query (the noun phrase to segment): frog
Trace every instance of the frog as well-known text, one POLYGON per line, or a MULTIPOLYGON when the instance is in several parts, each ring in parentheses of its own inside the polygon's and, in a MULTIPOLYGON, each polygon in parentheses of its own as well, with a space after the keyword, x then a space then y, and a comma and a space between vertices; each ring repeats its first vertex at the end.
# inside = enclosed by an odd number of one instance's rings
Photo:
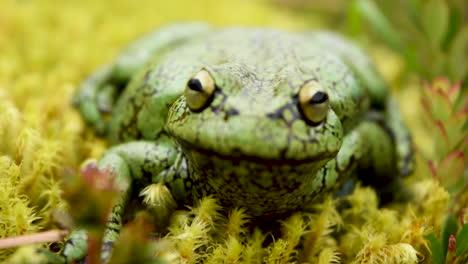
MULTIPOLYGON (((82 83, 74 97, 74 104, 87 124, 98 134, 106 138, 111 146, 96 163, 100 169, 110 169, 118 180, 121 192, 112 212, 110 234, 104 237, 104 246, 114 243, 122 224, 122 215, 133 189, 152 184, 163 184, 170 192, 177 204, 186 205, 205 196, 213 196, 226 208, 243 207, 252 218, 275 217, 302 210, 328 193, 336 192, 354 174, 364 183, 374 186, 382 196, 389 196, 400 187, 402 178, 412 173, 414 161, 411 135, 398 108, 398 101, 390 94, 388 86, 367 54, 353 42, 338 34, 324 31, 296 32, 270 28, 233 26, 221 28, 202 23, 191 22, 167 25, 146 34, 129 44, 111 63, 104 65, 82 83)), ((73 243, 66 244, 62 254, 69 261, 83 257, 85 253, 75 247, 86 239, 83 233, 77 233, 73 243)), ((104 260, 109 258, 111 247, 103 247, 104 260)))

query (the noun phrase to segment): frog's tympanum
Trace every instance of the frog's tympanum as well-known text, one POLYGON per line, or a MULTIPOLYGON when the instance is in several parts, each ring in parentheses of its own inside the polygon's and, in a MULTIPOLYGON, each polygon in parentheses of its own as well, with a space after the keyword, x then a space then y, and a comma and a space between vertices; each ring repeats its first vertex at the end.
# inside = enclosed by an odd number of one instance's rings
MULTIPOLYGON (((325 193, 338 190, 349 174, 357 175, 363 183, 374 185, 382 196, 390 195, 403 177, 412 171, 412 152, 410 136, 384 82, 366 55, 358 48, 340 36, 324 32, 291 33, 273 29, 236 27, 219 29, 196 23, 168 26, 148 34, 132 43, 110 64, 102 68, 83 83, 74 99, 85 121, 113 145, 98 162, 99 168, 111 168, 123 189, 122 196, 127 197, 131 188, 140 188, 152 183, 164 183, 181 206, 207 195, 213 195, 225 208, 244 207, 252 217, 283 215, 303 209, 325 193)), ((119 199, 122 207, 127 199, 119 199)), ((71 246, 64 251, 72 252, 71 246)))

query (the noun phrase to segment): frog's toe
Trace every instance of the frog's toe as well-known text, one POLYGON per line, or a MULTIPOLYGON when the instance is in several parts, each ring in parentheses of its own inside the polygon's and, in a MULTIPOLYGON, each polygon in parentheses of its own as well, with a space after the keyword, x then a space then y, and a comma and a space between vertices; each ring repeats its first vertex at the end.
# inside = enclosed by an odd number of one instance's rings
POLYGON ((68 262, 75 261, 80 261, 85 259, 87 252, 88 245, 87 241, 89 236, 85 230, 76 230, 71 233, 62 250, 61 254, 68 262))
POLYGON ((103 119, 98 109, 86 102, 84 103, 79 104, 79 109, 85 122, 91 127, 95 130, 96 134, 101 135, 105 135, 107 129, 103 119))
POLYGON ((95 129, 98 135, 104 135, 106 131, 107 121, 103 113, 110 112, 114 101, 115 103, 116 91, 117 87, 113 85, 107 85, 110 83, 112 75, 112 66, 106 65, 86 79, 80 86, 72 100, 72 105, 76 107, 80 112, 85 122, 95 129), (103 111, 104 107, 106 111, 103 111))
POLYGON ((404 142, 408 142, 404 145, 404 149, 400 148, 401 149, 397 152, 398 158, 398 165, 400 176, 404 177, 408 176, 413 173, 415 164, 415 160, 414 151, 411 138, 409 138, 404 142))

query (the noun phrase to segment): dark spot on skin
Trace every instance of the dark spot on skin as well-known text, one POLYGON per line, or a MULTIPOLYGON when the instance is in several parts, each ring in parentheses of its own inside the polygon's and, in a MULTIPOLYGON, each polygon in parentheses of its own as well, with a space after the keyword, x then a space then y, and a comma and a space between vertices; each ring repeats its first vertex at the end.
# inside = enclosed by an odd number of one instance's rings
POLYGON ((110 225, 109 225, 106 227, 108 231, 113 231, 111 232, 119 233, 120 229, 116 227, 114 227, 110 225))
MULTIPOLYGON (((214 91, 213 95, 208 103, 205 104, 208 106, 210 106, 210 108, 213 113, 218 114, 222 112, 221 110, 224 108, 224 104, 226 103, 227 99, 227 95, 222 92, 218 87, 215 87, 215 91, 214 91), (214 99, 215 98, 219 96, 222 96, 222 100, 221 101, 218 105, 214 106, 211 106, 211 104, 214 99)), ((202 110, 204 109, 203 107, 202 110)))
POLYGON ((226 113, 224 117, 224 121, 227 121, 230 117, 239 115, 239 111, 236 109, 229 109, 226 113))
POLYGON ((281 113, 275 112, 271 113, 268 113, 266 116, 270 119, 277 119, 281 117, 281 113))
POLYGON ((297 96, 296 96, 292 98, 292 102, 286 104, 279 108, 275 111, 271 113, 266 114, 266 116, 270 119, 280 119, 286 123, 289 127, 296 121, 302 119, 300 115, 295 109, 295 105, 297 105, 298 101, 297 96), (284 117, 283 112, 288 109, 289 109, 293 115, 293 116, 292 120, 288 120, 284 117))
POLYGON ((227 115, 231 116, 235 116, 239 115, 239 111, 236 109, 230 109, 229 111, 228 109, 227 115))
POLYGON ((318 193, 322 193, 326 186, 327 171, 327 167, 325 166, 323 167, 322 180, 322 184, 318 193))
POLYGON ((289 148, 288 146, 289 146, 290 137, 287 138, 288 142, 287 146, 281 149, 280 151, 280 155, 281 159, 286 159, 286 154, 289 148))
POLYGON ((109 221, 110 222, 115 224, 119 224, 120 222, 116 217, 115 215, 112 215, 109 221))
MULTIPOLYGON (((178 118, 173 121, 174 122, 178 122, 184 119, 185 119, 186 116, 189 115, 189 114, 191 110, 189 110, 188 106, 187 109, 183 111, 183 112, 178 118)), ((179 107, 178 105, 177 111, 179 111, 179 107)))

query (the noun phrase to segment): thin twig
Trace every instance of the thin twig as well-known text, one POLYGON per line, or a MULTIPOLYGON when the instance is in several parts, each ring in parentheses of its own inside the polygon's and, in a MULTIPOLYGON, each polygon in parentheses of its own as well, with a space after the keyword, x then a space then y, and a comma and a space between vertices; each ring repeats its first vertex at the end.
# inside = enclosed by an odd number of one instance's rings
POLYGON ((22 246, 37 243, 43 243, 60 241, 64 239, 64 237, 68 235, 68 231, 64 230, 53 230, 49 231, 19 236, 6 238, 4 239, 0 239, 0 249, 10 248, 22 246))

